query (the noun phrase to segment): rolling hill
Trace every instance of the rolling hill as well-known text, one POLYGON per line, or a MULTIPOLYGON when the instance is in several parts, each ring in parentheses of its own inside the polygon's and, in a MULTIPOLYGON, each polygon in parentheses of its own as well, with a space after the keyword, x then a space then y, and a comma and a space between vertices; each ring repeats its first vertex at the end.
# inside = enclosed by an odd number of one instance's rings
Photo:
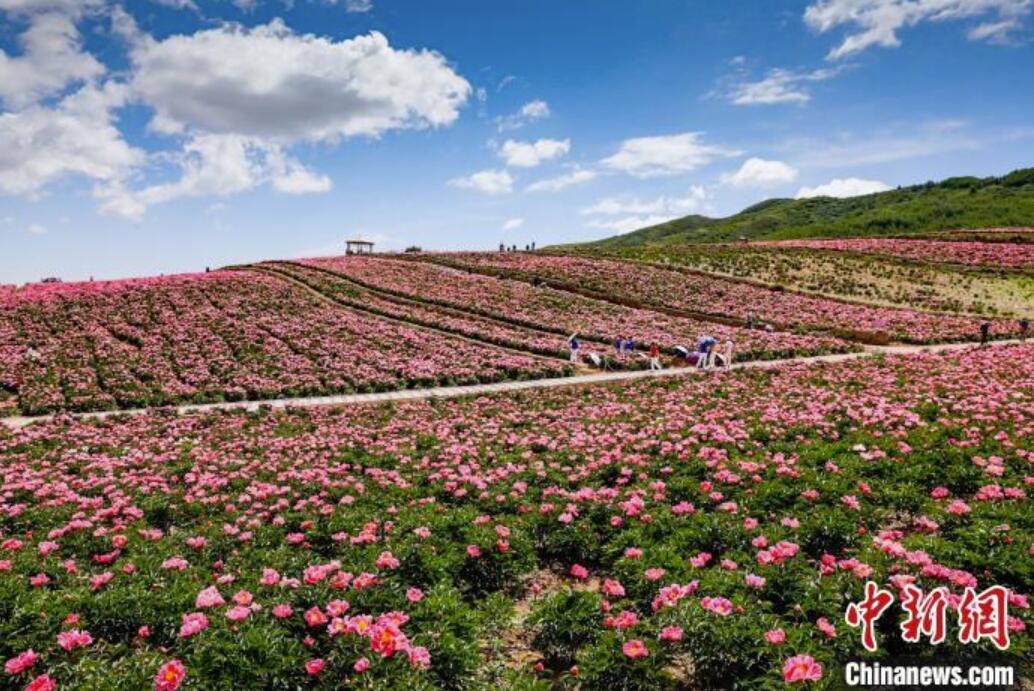
POLYGON ((1034 168, 1019 169, 1001 177, 958 177, 867 195, 843 199, 824 197, 801 199, 772 199, 763 201, 725 219, 693 215, 582 245, 586 247, 628 247, 652 244, 727 242, 745 238, 752 240, 774 240, 795 238, 906 235, 949 229, 1034 225, 1034 168))

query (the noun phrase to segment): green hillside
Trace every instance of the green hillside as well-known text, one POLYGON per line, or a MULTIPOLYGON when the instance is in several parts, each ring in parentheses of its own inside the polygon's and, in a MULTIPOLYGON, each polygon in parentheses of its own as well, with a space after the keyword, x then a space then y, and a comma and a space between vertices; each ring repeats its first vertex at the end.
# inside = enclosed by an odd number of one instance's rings
POLYGON ((771 199, 752 206, 730 217, 717 219, 694 215, 587 244, 586 247, 624 247, 652 244, 726 242, 746 238, 752 240, 772 240, 811 237, 827 237, 905 235, 948 229, 1012 226, 1034 226, 1034 167, 1015 171, 1002 177, 959 177, 868 195, 844 199, 821 197, 805 199, 771 199))

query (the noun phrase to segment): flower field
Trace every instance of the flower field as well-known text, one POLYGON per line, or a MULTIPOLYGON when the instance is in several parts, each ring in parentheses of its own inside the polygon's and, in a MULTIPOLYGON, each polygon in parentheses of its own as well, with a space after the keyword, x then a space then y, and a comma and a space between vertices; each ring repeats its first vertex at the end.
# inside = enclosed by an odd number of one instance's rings
POLYGON ((815 335, 749 330, 702 320, 671 316, 651 310, 631 308, 546 287, 536 287, 522 281, 497 279, 432 263, 395 259, 350 256, 304 260, 305 265, 326 269, 373 288, 434 304, 449 306, 492 318, 565 335, 576 332, 602 343, 610 343, 618 334, 633 337, 641 348, 654 341, 669 352, 679 345, 692 346, 701 335, 709 333, 721 340, 733 340, 737 359, 786 357, 798 354, 840 352, 851 348, 850 344, 835 338, 815 335))
MULTIPOLYGON (((749 313, 764 321, 786 328, 833 331, 852 334, 887 333, 895 340, 913 343, 926 343, 976 339, 982 319, 904 309, 870 306, 769 289, 718 277, 688 273, 677 270, 597 258, 520 253, 455 253, 444 255, 424 255, 432 260, 483 271, 495 271, 529 280, 536 277, 562 285, 590 290, 613 299, 634 301, 647 306, 660 306, 742 319, 749 313)), ((1012 324, 1003 321, 993 324, 992 332, 1000 336, 1012 331, 1012 324)))
POLYGON ((1034 245, 1017 243, 985 242, 959 240, 951 241, 885 238, 849 238, 845 239, 791 240, 759 243, 768 246, 873 254, 926 262, 959 264, 1001 269, 1028 269, 1034 267, 1034 245))
POLYGON ((563 373, 563 363, 520 354, 395 323, 326 303, 279 279, 250 272, 216 272, 198 275, 92 283, 35 285, 0 296, 0 332, 4 345, 0 355, 0 385, 26 414, 58 410, 92 410, 219 400, 253 399, 357 391, 371 391, 450 383, 466 383, 563 373))
POLYGON ((982 270, 978 267, 915 262, 881 255, 811 250, 756 243, 699 245, 667 245, 608 249, 605 256, 672 267, 682 267, 698 272, 747 281, 767 287, 779 287, 835 299, 883 306, 951 313, 967 313, 994 317, 1011 316, 1015 318, 1029 314, 1034 303, 1034 273, 1014 271, 1004 272, 982 270))
POLYGON ((37 689, 392 688, 634 689, 823 687, 834 683, 845 660, 907 655, 941 660, 994 654, 1019 663, 1031 656, 1029 596, 1034 580, 1034 448, 1034 346, 1001 346, 992 357, 979 350, 734 371, 705 377, 538 391, 499 397, 355 407, 79 420, 61 416, 14 432, 0 426, 0 653, 4 687, 37 689), (953 607, 967 588, 1010 587, 1007 652, 998 654, 988 640, 966 647, 957 641, 955 619, 942 645, 903 643, 894 609, 877 626, 878 652, 867 654, 843 615, 871 579, 899 596, 909 584, 946 588, 953 607))

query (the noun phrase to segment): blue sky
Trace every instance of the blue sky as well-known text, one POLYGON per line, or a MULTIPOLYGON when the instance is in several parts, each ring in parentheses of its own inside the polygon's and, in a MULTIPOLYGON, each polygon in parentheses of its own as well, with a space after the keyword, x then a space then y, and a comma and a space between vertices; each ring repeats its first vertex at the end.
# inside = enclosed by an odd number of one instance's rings
POLYGON ((334 253, 348 236, 365 235, 387 250, 414 244, 430 249, 493 248, 501 242, 545 244, 598 238, 689 213, 726 215, 767 197, 860 193, 954 175, 991 175, 1034 164, 1034 55, 1030 0, 839 0, 623 3, 604 1, 180 0, 0 0, 0 283, 18 283, 56 274, 68 280, 188 271, 259 259, 334 253))

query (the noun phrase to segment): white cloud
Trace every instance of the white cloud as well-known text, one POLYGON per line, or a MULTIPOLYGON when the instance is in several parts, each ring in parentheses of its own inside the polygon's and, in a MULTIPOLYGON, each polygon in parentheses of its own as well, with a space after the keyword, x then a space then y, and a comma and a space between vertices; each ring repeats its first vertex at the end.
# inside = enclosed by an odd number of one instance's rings
POLYGON ((101 8, 105 5, 106 0, 0 0, 0 10, 15 14, 29 14, 56 11, 76 16, 101 8))
MULTIPOLYGON (((193 0, 151 0, 157 4, 177 9, 188 9, 197 11, 199 8, 193 0)), ((235 0, 234 2, 235 7, 240 0, 235 0)))
POLYGON ((584 169, 575 167, 569 172, 556 177, 540 180, 528 186, 525 191, 534 192, 557 192, 572 186, 583 184, 592 180, 597 177, 597 173, 590 169, 584 169))
POLYGON ((285 155, 277 145, 237 135, 198 134, 190 138, 185 144, 182 152, 173 158, 180 171, 179 178, 171 182, 151 185, 139 190, 127 190, 120 181, 96 191, 96 196, 103 201, 101 209, 104 213, 138 220, 149 206, 187 197, 214 196, 223 197, 248 191, 268 182, 276 191, 291 194, 327 192, 332 186, 330 179, 312 172, 297 161, 285 155))
POLYGON ((763 79, 756 81, 741 81, 732 85, 726 94, 727 99, 737 105, 767 105, 785 103, 806 103, 812 98, 806 84, 827 80, 835 76, 840 71, 835 69, 821 69, 808 72, 799 72, 781 68, 777 68, 769 71, 763 79))
POLYGON ((547 102, 537 99, 524 104, 518 112, 505 117, 501 117, 496 120, 499 132, 518 129, 532 122, 550 117, 551 112, 547 102))
POLYGON ((41 235, 47 233, 47 228, 43 225, 36 223, 28 225, 27 230, 30 234, 41 235))
POLYGON ((694 170, 719 158, 737 156, 740 152, 719 146, 703 144, 700 132, 688 132, 679 134, 628 139, 622 142, 617 153, 600 161, 604 166, 642 178, 677 174, 694 170))
POLYGON ((734 173, 722 175, 720 180, 725 184, 742 187, 747 186, 764 187, 790 183, 797 179, 798 171, 786 163, 775 160, 769 160, 753 157, 746 160, 738 170, 734 173))
POLYGON ((64 88, 70 80, 88 80, 85 86, 53 107, 30 106, 22 111, 0 115, 0 193, 34 195, 53 179, 76 173, 96 181, 93 193, 104 213, 138 220, 149 206, 185 197, 229 196, 265 185, 286 194, 325 192, 333 186, 330 178, 307 168, 286 148, 298 140, 333 142, 354 135, 376 136, 390 129, 446 126, 454 122, 472 87, 449 67, 442 55, 426 50, 395 50, 379 32, 339 41, 294 33, 279 20, 250 29, 232 25, 156 40, 139 30, 131 16, 117 7, 111 9, 112 30, 130 45, 129 84, 110 82, 101 89, 93 84, 105 68, 79 52, 78 34, 71 20, 46 14, 32 16, 24 57, 0 63, 0 74, 18 78, 2 80, 0 95, 26 99, 64 88), (149 157, 126 144, 115 124, 115 111, 126 105, 130 98, 154 109, 151 126, 155 131, 180 137, 180 151, 159 151, 149 157), (173 179, 141 184, 147 161, 173 179), (47 28, 49 40, 30 42, 34 27, 47 28), (35 69, 31 74, 21 62, 33 56, 35 69))
POLYGON ((502 229, 507 231, 516 229, 521 227, 524 223, 524 218, 511 218, 502 223, 502 229))
POLYGON ((473 190, 492 195, 510 193, 513 187, 513 179, 506 170, 493 170, 489 169, 480 171, 464 177, 454 178, 448 182, 449 186, 473 190))
POLYGON ((592 217, 585 223, 586 227, 608 230, 620 234, 670 221, 690 213, 699 212, 707 203, 709 195, 704 186, 694 185, 682 197, 673 197, 663 196, 653 200, 641 200, 634 198, 604 198, 592 206, 582 209, 580 214, 592 217))
POLYGON ((630 216, 617 219, 597 219, 586 223, 586 227, 609 230, 619 234, 625 234, 639 229, 656 225, 673 220, 674 217, 665 215, 654 215, 650 216, 630 216))
POLYGON ((281 142, 300 140, 328 140, 357 135, 376 136, 390 129, 448 125, 454 122, 472 90, 470 84, 450 68, 442 56, 432 51, 394 50, 383 35, 377 32, 339 41, 294 33, 279 19, 250 29, 228 25, 187 35, 175 35, 160 41, 142 39, 131 51, 134 91, 156 111, 151 127, 166 134, 191 129, 212 133, 268 138, 281 142))
POLYGON ((373 8, 373 4, 372 0, 345 0, 346 11, 350 13, 365 13, 371 11, 373 8))
POLYGON ((988 39, 1003 40, 1020 27, 1032 8, 1032 0, 820 0, 806 7, 804 18, 805 24, 822 33, 840 26, 849 26, 854 30, 829 54, 829 58, 836 59, 862 51, 872 46, 895 47, 900 45, 898 30, 925 22, 941 22, 992 17, 970 31, 969 36, 973 40, 988 39))
POLYGON ((82 52, 79 33, 73 20, 68 16, 53 12, 49 12, 32 16, 28 29, 20 35, 18 40, 22 47, 22 55, 13 58, 0 49, 0 96, 8 108, 20 109, 36 103, 42 98, 59 93, 71 82, 91 80, 102 75, 106 70, 93 56, 82 52))
POLYGON ((54 107, 33 106, 22 111, 0 114, 0 193, 31 196, 38 193, 47 183, 67 175, 78 174, 99 181, 110 181, 120 178, 145 159, 143 152, 128 145, 115 125, 113 110, 125 104, 128 93, 124 85, 109 82, 101 86, 88 85, 63 99, 54 107))
POLYGON ((843 198, 865 195, 890 190, 890 186, 880 181, 861 179, 853 178, 840 178, 834 179, 825 184, 814 187, 803 187, 795 194, 798 199, 824 196, 828 197, 843 198))
POLYGON ((513 167, 537 167, 541 162, 565 156, 570 150, 570 140, 539 139, 533 142, 516 141, 511 139, 504 142, 499 152, 500 157, 504 159, 507 165, 513 167))
MULTIPOLYGON (((675 197, 662 196, 652 200, 641 200, 637 198, 615 197, 603 198, 593 205, 580 210, 580 214, 588 216, 647 215, 659 216, 663 215, 666 220, 681 215, 701 210, 711 196, 703 186, 695 185, 690 187, 685 196, 675 197)), ((611 227, 594 225, 590 221, 590 227, 611 227)))

